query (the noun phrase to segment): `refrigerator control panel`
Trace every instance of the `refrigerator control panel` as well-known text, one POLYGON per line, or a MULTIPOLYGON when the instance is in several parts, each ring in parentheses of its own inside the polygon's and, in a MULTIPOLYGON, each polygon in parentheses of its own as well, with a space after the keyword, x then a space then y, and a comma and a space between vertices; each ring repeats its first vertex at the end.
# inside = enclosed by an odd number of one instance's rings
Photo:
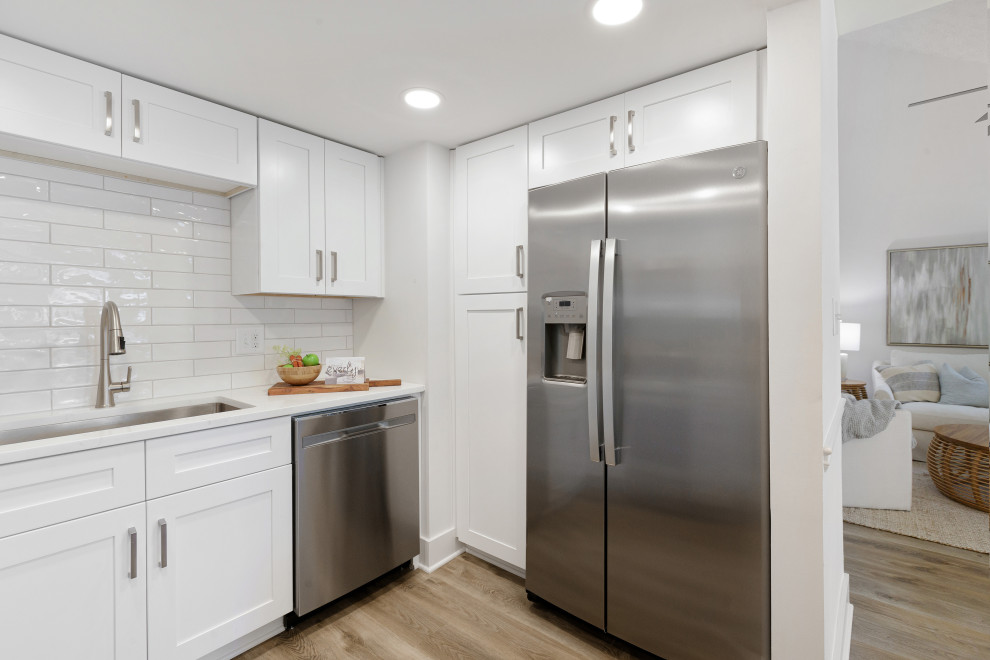
POLYGON ((545 324, 583 324, 587 323, 587 296, 583 294, 567 295, 556 295, 550 294, 543 297, 544 319, 545 324))

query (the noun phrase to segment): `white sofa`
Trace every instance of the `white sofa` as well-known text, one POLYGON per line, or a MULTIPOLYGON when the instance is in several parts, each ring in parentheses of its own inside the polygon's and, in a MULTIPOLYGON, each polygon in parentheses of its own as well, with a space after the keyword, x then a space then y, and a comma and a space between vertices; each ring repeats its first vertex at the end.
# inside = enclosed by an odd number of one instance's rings
POLYGON ((842 444, 842 506, 881 509, 911 510, 912 497, 912 417, 910 412, 899 409, 885 430, 871 438, 853 439, 842 444))
MULTIPOLYGON (((916 444, 912 452, 914 461, 925 461, 935 426, 945 424, 987 424, 990 419, 990 409, 977 407, 925 402, 903 403, 902 409, 911 412, 912 431, 916 444)), ((891 350, 890 364, 894 366, 904 366, 925 360, 931 360, 939 369, 945 362, 957 370, 965 365, 990 382, 990 370, 987 352, 967 354, 927 353, 891 350)), ((874 362, 872 370, 873 386, 873 397, 878 398, 893 398, 892 392, 876 369, 882 362, 874 362)))

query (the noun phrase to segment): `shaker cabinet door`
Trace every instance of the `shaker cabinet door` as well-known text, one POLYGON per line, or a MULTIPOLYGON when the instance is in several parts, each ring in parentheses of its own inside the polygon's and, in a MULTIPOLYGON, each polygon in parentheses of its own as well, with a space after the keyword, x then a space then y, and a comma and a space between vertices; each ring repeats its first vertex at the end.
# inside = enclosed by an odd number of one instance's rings
POLYGON ((535 188, 624 167, 625 119, 625 102, 622 94, 534 122, 529 125, 529 188, 535 188))
POLYGON ((526 515, 526 321, 525 317, 526 293, 457 296, 455 307, 456 412, 455 417, 456 457, 457 537, 464 543, 521 569, 525 569, 526 515))
POLYGON ((113 156, 120 156, 121 74, 104 68, 5 36, 0 36, 0 132, 16 136, 113 156))
POLYGON ((382 159, 372 154, 326 140, 325 147, 325 193, 327 280, 327 295, 365 297, 380 297, 382 293, 382 250, 383 246, 382 185, 382 159))
POLYGON ((79 660, 141 660, 147 657, 146 635, 145 506, 141 503, 0 539, 0 658, 71 658, 79 660))
POLYGON ((459 294, 517 292, 526 290, 527 214, 527 127, 521 127, 457 148, 455 152, 454 179, 454 248, 455 292, 459 294))

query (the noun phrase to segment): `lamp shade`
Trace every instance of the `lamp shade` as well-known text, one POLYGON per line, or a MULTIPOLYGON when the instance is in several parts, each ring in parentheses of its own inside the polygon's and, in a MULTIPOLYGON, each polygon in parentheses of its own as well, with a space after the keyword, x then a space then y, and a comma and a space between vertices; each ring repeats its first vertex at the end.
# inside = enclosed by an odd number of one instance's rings
POLYGON ((861 325, 858 323, 852 323, 842 322, 840 326, 840 350, 845 351, 860 351, 860 345, 861 325))

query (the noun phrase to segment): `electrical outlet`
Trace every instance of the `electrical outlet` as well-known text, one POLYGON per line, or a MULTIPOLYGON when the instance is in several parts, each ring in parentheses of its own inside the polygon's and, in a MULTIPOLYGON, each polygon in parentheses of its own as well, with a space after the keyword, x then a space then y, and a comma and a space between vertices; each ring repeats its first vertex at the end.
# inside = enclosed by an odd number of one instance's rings
POLYGON ((236 329, 236 338, 235 342, 234 353, 239 355, 250 354, 263 354, 264 350, 262 344, 264 336, 264 330, 263 326, 243 326, 236 329))

